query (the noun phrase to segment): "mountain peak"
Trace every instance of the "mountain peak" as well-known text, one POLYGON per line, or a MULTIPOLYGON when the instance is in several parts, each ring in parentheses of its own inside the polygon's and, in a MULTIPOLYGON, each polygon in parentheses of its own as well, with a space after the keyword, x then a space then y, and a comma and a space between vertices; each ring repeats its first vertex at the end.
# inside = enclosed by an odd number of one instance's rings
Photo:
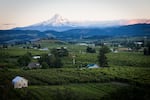
POLYGON ((106 21, 92 21, 80 22, 76 22, 70 21, 65 18, 64 18, 60 15, 58 14, 56 14, 48 20, 35 24, 28 26, 20 28, 14 28, 14 30, 37 30, 44 31, 49 30, 60 31, 64 31, 77 28, 100 28, 121 26, 126 25, 139 24, 146 23, 150 24, 150 19, 143 19, 127 20, 122 20, 106 21))
POLYGON ((56 14, 51 18, 54 19, 65 19, 63 18, 62 17, 62 16, 58 14, 56 14))
POLYGON ((64 18, 58 14, 55 14, 52 18, 44 22, 43 24, 46 25, 59 26, 65 25, 65 24, 69 22, 66 18, 64 18))

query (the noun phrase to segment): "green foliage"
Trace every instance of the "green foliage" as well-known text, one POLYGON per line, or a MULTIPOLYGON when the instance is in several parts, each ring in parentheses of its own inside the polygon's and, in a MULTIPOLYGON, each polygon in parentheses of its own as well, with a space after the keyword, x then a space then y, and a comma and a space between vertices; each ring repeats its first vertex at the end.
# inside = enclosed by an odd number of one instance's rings
POLYGON ((51 68, 58 68, 62 67, 62 63, 60 58, 54 55, 43 54, 39 60, 38 58, 38 60, 41 65, 44 61, 47 65, 46 66, 48 65, 50 69, 51 68))
POLYGON ((92 83, 107 82, 116 81, 128 83, 135 85, 145 86, 149 86, 150 84, 150 72, 149 68, 143 68, 125 67, 104 67, 106 68, 88 69, 78 70, 74 68, 62 68, 44 69, 29 70, 19 71, 13 71, 18 75, 20 75, 26 77, 29 81, 30 84, 34 85, 43 85, 47 84, 52 85, 62 84, 77 83, 92 83))
POLYGON ((42 99, 47 100, 66 100, 70 99, 77 100, 85 100, 89 99, 96 100, 115 100, 119 97, 119 100, 124 100, 128 99, 131 100, 138 98, 141 100, 149 100, 149 91, 150 81, 149 76, 150 78, 150 72, 149 68, 144 68, 122 67, 110 67, 108 68, 89 69, 81 70, 77 70, 72 68, 68 68, 64 69, 65 68, 57 69, 48 69, 26 70, 16 70, 0 71, 0 92, 0 96, 1 98, 4 94, 5 98, 1 100, 3 100, 9 99, 10 100, 12 98, 16 100, 25 99, 38 100, 42 99), (11 87, 13 86, 8 86, 9 83, 11 85, 11 80, 17 75, 19 75, 25 77, 29 82, 29 86, 28 88, 20 89, 14 89, 11 87), (121 82, 119 83, 121 84, 114 83, 110 83, 112 82, 121 82), (128 85, 122 85, 121 83, 126 84, 128 85))
POLYGON ((150 94, 149 96, 150 92, 150 88, 144 89, 137 87, 129 86, 131 87, 126 87, 119 89, 115 92, 112 92, 106 95, 101 99, 103 100, 149 100, 150 98, 150 94))
POLYGON ((3 47, 4 48, 8 48, 8 45, 7 44, 3 44, 2 48, 3 47))
POLYGON ((95 49, 88 46, 86 50, 87 53, 96 53, 96 50, 95 49))
POLYGON ((55 48, 54 47, 51 51, 51 53, 55 55, 55 56, 62 57, 70 55, 69 54, 67 49, 63 47, 57 49, 55 48))
POLYGON ((139 67, 149 67, 150 63, 150 56, 144 56, 143 53, 131 52, 120 52, 118 53, 111 53, 107 54, 108 59, 110 67, 111 66, 113 65, 114 66, 124 66, 139 67))
POLYGON ((26 66, 30 63, 32 55, 30 54, 32 53, 27 52, 27 53, 20 57, 19 56, 18 62, 20 66, 26 66))
POLYGON ((144 55, 150 55, 150 45, 149 47, 145 47, 144 50, 144 55))
POLYGON ((111 52, 109 48, 110 47, 104 46, 101 47, 101 48, 104 54, 111 52))
POLYGON ((108 67, 108 63, 107 58, 105 54, 110 52, 109 48, 105 46, 102 46, 99 51, 98 60, 101 67, 108 67))
POLYGON ((42 64, 42 69, 44 69, 49 68, 48 64, 46 62, 42 62, 41 66, 42 64))
POLYGON ((17 94, 13 88, 13 85, 11 84, 11 80, 15 74, 15 73, 12 72, 8 70, 5 69, 1 70, 0 71, 0 99, 3 100, 12 100, 12 98, 16 100, 20 100, 16 98, 18 98, 16 94, 17 94))
POLYGON ((0 50, 0 62, 6 62, 10 55, 9 54, 9 53, 2 50, 0 50))

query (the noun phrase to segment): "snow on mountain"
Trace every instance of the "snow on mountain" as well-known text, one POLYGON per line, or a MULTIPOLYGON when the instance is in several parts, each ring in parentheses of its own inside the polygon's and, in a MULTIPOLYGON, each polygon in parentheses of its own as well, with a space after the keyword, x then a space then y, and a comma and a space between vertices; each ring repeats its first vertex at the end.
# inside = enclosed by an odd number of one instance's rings
POLYGON ((57 14, 55 14, 52 18, 48 20, 34 25, 35 26, 41 25, 46 26, 56 26, 56 27, 60 26, 64 26, 69 24, 69 20, 68 20, 65 18, 64 18, 61 16, 57 14))
POLYGON ((46 21, 41 22, 39 23, 24 27, 19 27, 12 29, 15 30, 34 30, 45 31, 50 30, 59 31, 63 31, 71 29, 74 29, 76 27, 75 24, 71 23, 68 19, 64 18, 61 16, 57 14, 55 14, 52 18, 46 21))
POLYGON ((93 21, 77 22, 69 21, 68 19, 64 18, 58 14, 55 14, 52 18, 46 21, 45 21, 35 24, 29 26, 23 27, 14 28, 13 30, 34 30, 45 31, 49 30, 60 31, 64 31, 72 29, 81 28, 100 28, 109 27, 118 26, 129 25, 136 24, 141 23, 139 24, 143 23, 150 24, 150 19, 142 19, 126 20, 122 20, 106 21, 93 21))

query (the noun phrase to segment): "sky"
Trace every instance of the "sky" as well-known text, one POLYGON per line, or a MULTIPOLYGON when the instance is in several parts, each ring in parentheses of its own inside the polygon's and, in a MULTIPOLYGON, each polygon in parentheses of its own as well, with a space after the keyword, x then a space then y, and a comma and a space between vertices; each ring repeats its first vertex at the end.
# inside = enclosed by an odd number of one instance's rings
POLYGON ((10 28, 27 26, 30 25, 44 21, 50 19, 53 15, 58 14, 72 21, 99 21, 112 20, 131 19, 150 19, 150 0, 0 0, 0 30, 10 29, 10 28))

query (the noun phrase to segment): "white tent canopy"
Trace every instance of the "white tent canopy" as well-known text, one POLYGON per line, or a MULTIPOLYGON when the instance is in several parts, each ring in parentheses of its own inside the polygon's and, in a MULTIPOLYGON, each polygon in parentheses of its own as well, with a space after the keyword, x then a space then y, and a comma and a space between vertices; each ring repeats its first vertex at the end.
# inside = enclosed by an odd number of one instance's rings
POLYGON ((12 81, 12 82, 14 86, 14 88, 17 88, 28 87, 28 80, 25 79, 25 78, 18 76, 16 76, 12 81))

